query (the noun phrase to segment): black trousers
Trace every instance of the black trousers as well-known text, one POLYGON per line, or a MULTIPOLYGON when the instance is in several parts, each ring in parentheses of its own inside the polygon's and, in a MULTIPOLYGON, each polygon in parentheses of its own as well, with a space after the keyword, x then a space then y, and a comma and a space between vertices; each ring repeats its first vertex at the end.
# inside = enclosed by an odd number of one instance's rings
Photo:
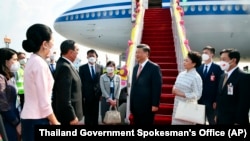
POLYGON ((85 99, 84 105, 83 109, 84 107, 84 119, 85 125, 98 125, 99 109, 99 98, 96 98, 91 100, 85 99))
POLYGON ((153 125, 154 123, 154 121, 155 113, 151 112, 150 113, 140 114, 133 113, 134 123, 136 125, 153 125))

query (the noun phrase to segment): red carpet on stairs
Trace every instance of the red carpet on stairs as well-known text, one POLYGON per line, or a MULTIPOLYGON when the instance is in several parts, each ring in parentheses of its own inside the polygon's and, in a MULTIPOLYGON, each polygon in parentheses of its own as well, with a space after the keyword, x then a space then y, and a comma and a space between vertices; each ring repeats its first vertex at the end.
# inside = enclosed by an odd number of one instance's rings
MULTIPOLYGON (((162 125, 162 124, 169 125, 171 124, 172 112, 173 110, 174 96, 172 93, 172 88, 178 73, 174 44, 172 29, 172 21, 170 11, 170 9, 154 8, 150 8, 145 11, 144 24, 142 39, 141 43, 149 44, 151 51, 149 59, 154 62, 160 65, 162 73, 163 78, 163 82, 162 91, 159 110, 155 117, 155 124, 162 125)), ((132 120, 132 116, 130 116, 131 122, 132 120)))

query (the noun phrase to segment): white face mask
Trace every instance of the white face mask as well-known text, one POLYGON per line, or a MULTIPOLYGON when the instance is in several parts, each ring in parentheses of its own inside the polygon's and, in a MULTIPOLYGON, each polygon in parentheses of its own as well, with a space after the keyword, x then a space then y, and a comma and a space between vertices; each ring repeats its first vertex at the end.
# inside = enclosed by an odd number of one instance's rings
POLYGON ((15 62, 17 63, 12 64, 10 70, 12 72, 17 72, 20 67, 20 63, 19 62, 15 62))
POLYGON ((220 61, 219 66, 220 64, 221 69, 224 71, 228 71, 228 70, 230 66, 230 64, 228 62, 224 61, 220 61))
POLYGON ((88 61, 91 63, 95 63, 96 62, 96 58, 95 57, 92 57, 88 58, 88 61))
POLYGON ((25 59, 21 59, 20 61, 19 59, 19 63, 22 65, 26 64, 26 63, 25 59))
POLYGON ((106 69, 108 74, 109 73, 113 73, 114 72, 114 68, 112 67, 108 67, 106 69))
POLYGON ((209 55, 205 54, 202 54, 202 59, 203 61, 207 61, 209 59, 209 55))
POLYGON ((46 61, 47 64, 50 64, 50 58, 47 58, 46 61))
POLYGON ((51 60, 54 60, 55 58, 54 54, 53 56, 52 54, 50 57, 51 60))

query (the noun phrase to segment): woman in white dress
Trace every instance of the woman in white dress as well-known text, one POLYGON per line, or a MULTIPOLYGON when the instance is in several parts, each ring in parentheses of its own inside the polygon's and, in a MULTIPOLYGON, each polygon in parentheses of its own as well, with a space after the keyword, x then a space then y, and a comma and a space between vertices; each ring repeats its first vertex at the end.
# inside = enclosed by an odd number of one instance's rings
POLYGON ((176 108, 179 101, 189 101, 197 103, 197 102, 201 96, 202 92, 202 80, 199 74, 197 73, 196 68, 200 66, 202 61, 201 56, 198 52, 193 51, 189 51, 187 56, 184 60, 184 65, 185 71, 179 73, 177 77, 174 85, 172 91, 173 94, 175 95, 173 112, 172 117, 172 125, 192 125, 197 124, 188 121, 180 120, 175 118, 176 108))

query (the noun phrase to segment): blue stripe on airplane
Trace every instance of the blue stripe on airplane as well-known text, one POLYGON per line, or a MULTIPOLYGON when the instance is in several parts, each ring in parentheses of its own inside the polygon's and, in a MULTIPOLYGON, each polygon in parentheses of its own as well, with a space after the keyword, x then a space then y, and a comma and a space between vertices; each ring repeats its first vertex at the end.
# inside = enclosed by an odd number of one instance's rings
POLYGON ((56 22, 61 22, 74 21, 91 20, 109 19, 128 18, 131 18, 131 15, 129 11, 132 9, 123 9, 121 10, 113 10, 113 13, 112 14, 108 13, 111 11, 105 11, 93 12, 85 13, 75 14, 64 16, 62 16, 56 19, 56 22), (119 11, 118 15, 117 13, 116 15, 116 11, 119 11), (124 10, 124 14, 123 12, 124 10))
POLYGON ((69 12, 74 12, 84 10, 88 10, 100 8, 107 8, 111 7, 124 6, 131 6, 131 2, 125 2, 121 3, 114 3, 108 4, 98 5, 86 7, 78 8, 79 9, 74 9, 67 11, 64 13, 62 14, 71 13, 69 12))
MULTIPOLYGON (((246 14, 250 14, 250 6, 249 4, 241 5, 232 5, 228 4, 230 5, 204 5, 194 6, 183 6, 184 12, 185 10, 185 15, 233 15, 240 14, 238 15, 246 14), (224 6, 224 10, 220 9, 224 6), (228 6, 232 7, 228 9, 228 6), (246 9, 243 9, 243 5, 244 7, 246 9), (213 8, 217 7, 216 8, 216 9, 213 8)), ((78 21, 87 20, 111 19, 120 18, 131 18, 131 14, 129 11, 132 9, 122 9, 118 10, 112 10, 114 14, 109 14, 110 10, 109 11, 89 12, 84 12, 76 14, 71 14, 66 16, 62 16, 56 19, 56 22, 78 21), (118 14, 115 13, 118 11, 118 14)), ((101 5, 92 6, 75 9, 67 11, 63 14, 67 13, 80 11, 85 10, 89 10, 97 8, 104 8, 111 7, 124 6, 131 5, 131 2, 125 2, 123 3, 117 3, 101 5)), ((194 1, 204 1, 202 0, 191 0, 194 1)), ((165 2, 170 0, 163 0, 164 4, 165 2)), ((165 7, 163 8, 167 8, 169 7, 165 7)))
POLYGON ((186 15, 235 15, 250 14, 250 5, 205 5, 202 5, 198 6, 194 6, 194 8, 191 7, 193 6, 183 6, 185 16, 186 15), (243 6, 245 7, 245 9, 244 11, 243 6))

